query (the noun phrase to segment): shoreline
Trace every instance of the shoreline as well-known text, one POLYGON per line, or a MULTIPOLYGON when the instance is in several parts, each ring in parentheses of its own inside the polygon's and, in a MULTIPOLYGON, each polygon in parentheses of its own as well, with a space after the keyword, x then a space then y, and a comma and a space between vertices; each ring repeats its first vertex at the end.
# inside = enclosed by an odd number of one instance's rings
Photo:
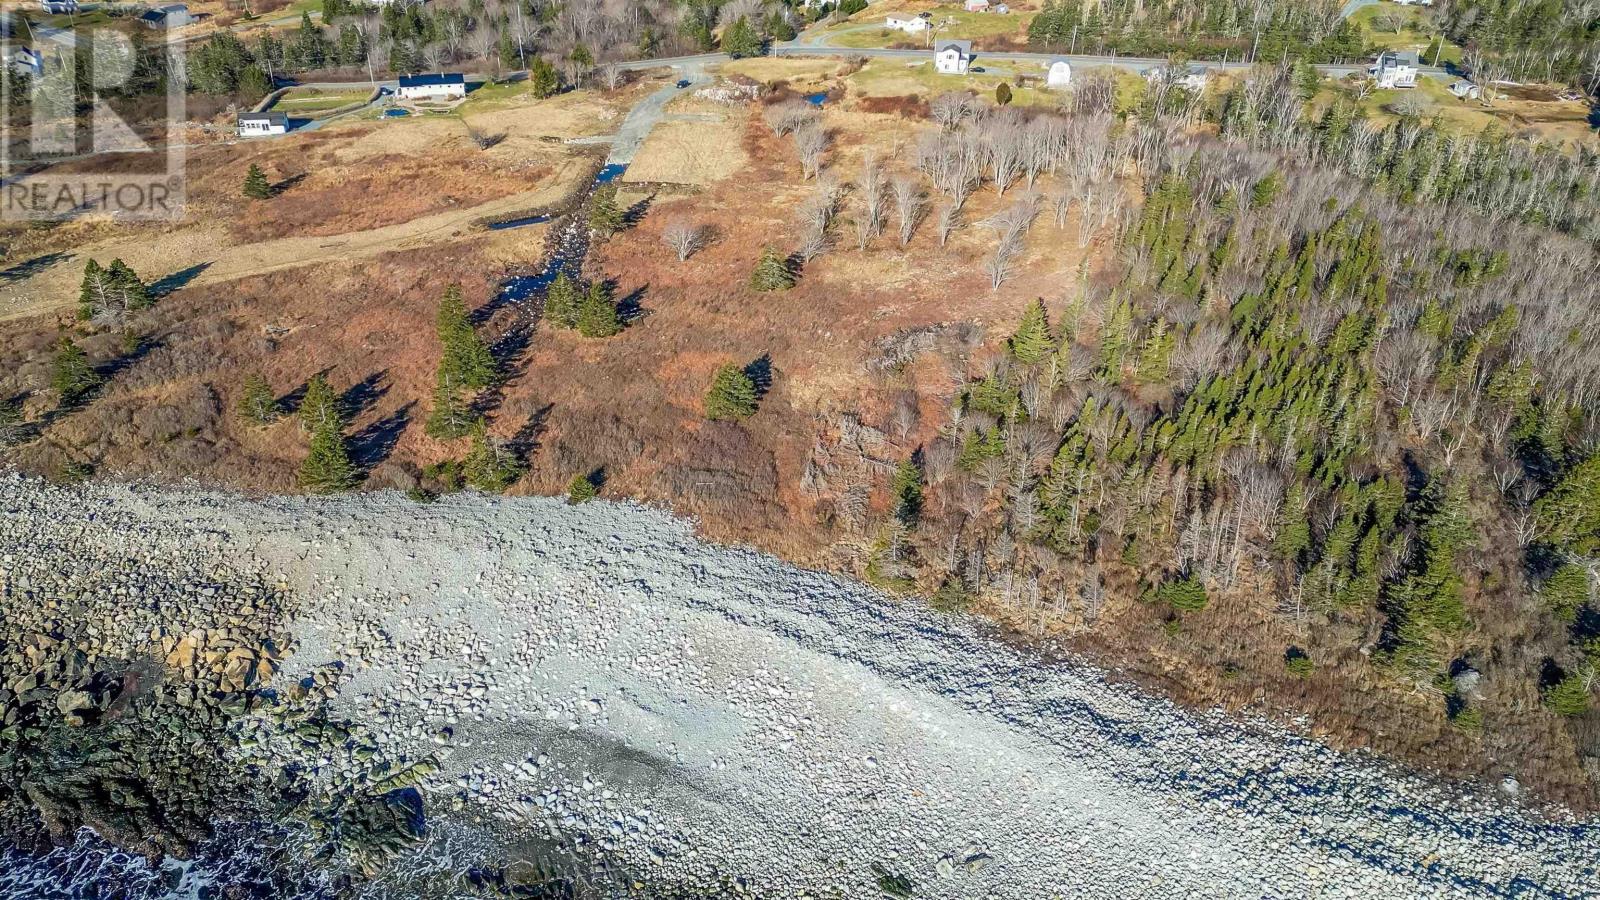
MULTIPOLYGON (((10 475, 0 481, 0 502, 10 519, 53 519, 64 534, 111 528, 169 554, 196 550, 256 568, 291 596, 293 643, 271 685, 313 682, 381 757, 438 760, 414 782, 429 809, 467 816, 612 862, 613 871, 666 887, 715 888, 741 878, 751 891, 872 890, 881 877, 910 879, 920 896, 1042 897, 1070 885, 1068 896, 1180 896, 1291 890, 1326 896, 1508 896, 1578 896, 1594 876, 1600 828, 1562 815, 1545 822, 1466 787, 1410 775, 1368 756, 1338 753, 1268 723, 1181 710, 1074 661, 1054 662, 996 640, 991 630, 748 550, 704 544, 688 521, 632 504, 567 505, 557 499, 456 496, 419 506, 397 495, 246 498, 214 492, 107 483, 65 489, 10 475)), ((349 773, 333 766, 310 774, 335 789, 349 773)), ((11 530, 0 556, 27 548, 11 530)))

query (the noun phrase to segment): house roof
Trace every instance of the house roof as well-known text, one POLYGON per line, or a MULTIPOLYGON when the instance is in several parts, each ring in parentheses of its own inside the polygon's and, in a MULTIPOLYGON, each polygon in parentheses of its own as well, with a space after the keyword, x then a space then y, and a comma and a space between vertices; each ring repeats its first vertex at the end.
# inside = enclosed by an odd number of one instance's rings
POLYGON ((972 44, 970 40, 946 40, 940 42, 936 49, 937 54, 952 48, 956 49, 963 55, 970 55, 972 44))
POLYGON ((465 85, 464 75, 457 73, 430 73, 432 74, 408 75, 403 75, 398 78, 399 87, 416 87, 454 85, 465 85))
POLYGON ((280 125, 287 126, 288 118, 284 112, 245 112, 238 115, 237 119, 239 123, 250 122, 265 122, 270 125, 280 125))

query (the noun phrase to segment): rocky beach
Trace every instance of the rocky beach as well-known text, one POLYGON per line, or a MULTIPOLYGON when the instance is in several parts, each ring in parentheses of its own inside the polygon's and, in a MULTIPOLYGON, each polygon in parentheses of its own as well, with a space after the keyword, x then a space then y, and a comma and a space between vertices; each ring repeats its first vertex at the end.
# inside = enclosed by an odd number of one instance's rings
POLYGON ((8 842, 0 896, 50 896, 46 888, 123 872, 129 896, 527 896, 1048 898, 1053 897, 1589 897, 1600 880, 1600 827, 1559 810, 1519 807, 1516 784, 1448 785, 1326 747, 1275 725, 1177 709, 1070 660, 1049 660, 1001 641, 976 624, 757 553, 700 542, 691 523, 636 505, 458 495, 423 504, 393 493, 331 499, 265 498, 107 483, 67 488, 12 475, 0 480, 0 818, 8 842), (260 866, 226 865, 244 847, 260 866))

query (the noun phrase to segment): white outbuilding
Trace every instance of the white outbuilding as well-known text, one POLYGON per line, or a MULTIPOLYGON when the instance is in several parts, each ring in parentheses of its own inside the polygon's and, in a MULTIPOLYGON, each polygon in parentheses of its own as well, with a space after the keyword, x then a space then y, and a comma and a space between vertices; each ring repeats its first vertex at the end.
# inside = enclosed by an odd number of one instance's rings
POLYGON ((1046 75, 1046 87, 1051 88, 1062 88, 1070 85, 1072 77, 1072 68, 1069 60, 1064 57, 1056 57, 1049 62, 1046 75))
POLYGON ((465 76, 458 73, 435 73, 418 75, 404 75, 399 77, 397 95, 401 100, 451 100, 464 98, 466 94, 465 76))

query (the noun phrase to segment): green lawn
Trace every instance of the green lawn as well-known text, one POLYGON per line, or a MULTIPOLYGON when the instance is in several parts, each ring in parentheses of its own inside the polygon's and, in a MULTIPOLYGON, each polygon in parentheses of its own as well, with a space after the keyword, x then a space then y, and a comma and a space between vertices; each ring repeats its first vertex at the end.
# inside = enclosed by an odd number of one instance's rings
POLYGON ((280 98, 273 109, 293 115, 306 115, 333 109, 365 100, 371 94, 370 90, 342 91, 324 91, 308 88, 298 88, 290 91, 280 98))
MULTIPOLYGON (((1426 8, 1385 2, 1372 6, 1364 7, 1351 16, 1350 22, 1361 29, 1366 43, 1370 47, 1381 49, 1417 50, 1421 52, 1430 45, 1438 30, 1431 22, 1432 12, 1426 8), (1390 25, 1399 25, 1396 31, 1390 25)), ((1461 47, 1447 41, 1439 58, 1439 64, 1461 61, 1461 47)), ((1431 65, 1435 62, 1431 55, 1424 62, 1431 65)))
MULTIPOLYGON (((993 101, 996 86, 1003 82, 1010 84, 1012 91, 1012 104, 1021 106, 1038 105, 1054 106, 1060 102, 1061 94, 1034 87, 1017 87, 1012 80, 1012 72, 971 74, 966 76, 944 75, 935 72, 931 61, 910 66, 904 60, 874 60, 848 78, 855 94, 869 96, 899 96, 918 95, 930 98, 947 91, 967 90, 993 101)), ((1014 71, 1036 76, 1035 85, 1042 82, 1044 68, 1020 64, 1014 71)))

